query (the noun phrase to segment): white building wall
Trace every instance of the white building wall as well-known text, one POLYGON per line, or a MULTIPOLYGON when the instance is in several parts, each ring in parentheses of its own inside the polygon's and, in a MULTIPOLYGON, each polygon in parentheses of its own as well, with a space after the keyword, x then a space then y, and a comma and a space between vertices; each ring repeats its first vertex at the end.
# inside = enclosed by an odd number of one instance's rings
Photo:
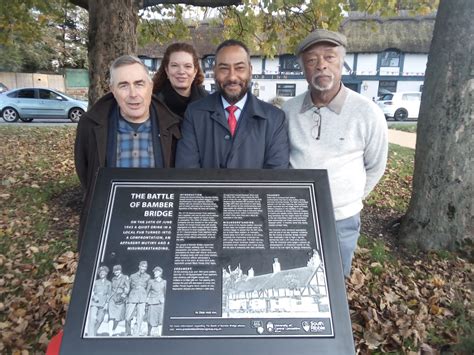
POLYGON ((296 96, 297 96, 308 90, 308 82, 304 79, 300 80, 299 79, 296 83, 296 96))
POLYGON ((276 84, 274 80, 256 79, 253 80, 254 86, 257 82, 259 86, 259 93, 258 98, 264 101, 269 101, 275 98, 276 96, 276 84))
POLYGON ((274 57, 276 58, 267 58, 265 64, 265 74, 279 74, 279 57, 274 57))
POLYGON ((391 76, 396 76, 400 75, 400 68, 398 67, 380 67, 379 72, 379 74, 384 76, 388 76, 393 75, 391 76))
POLYGON ((357 75, 376 75, 377 73, 377 61, 378 57, 377 54, 376 54, 360 53, 362 54, 358 54, 357 63, 357 75))
POLYGON ((404 62, 404 66, 402 75, 407 76, 421 75, 425 75, 425 73, 428 57, 426 54, 405 54, 404 62))
POLYGON ((420 88, 422 84, 423 86, 423 81, 398 81, 397 84, 397 92, 414 92, 412 91, 416 92, 420 91, 420 88))
POLYGON ((262 63, 263 61, 261 57, 251 57, 251 61, 252 69, 253 74, 262 74, 262 63))
POLYGON ((215 82, 213 78, 212 79, 210 78, 205 78, 203 84, 206 91, 210 92, 212 91, 211 88, 211 84, 214 84, 215 82))
MULTIPOLYGON (((259 93, 258 98, 269 103, 277 97, 277 84, 295 84, 295 96, 296 96, 306 91, 308 87, 308 85, 305 79, 253 79, 254 87, 258 82, 259 93)), ((207 91, 211 92, 211 84, 214 84, 214 79, 206 78, 204 82, 204 86, 207 91)), ((286 101, 292 97, 279 97, 286 101)))
MULTIPOLYGON (((306 91, 308 86, 306 80, 302 79, 253 79, 254 83, 258 81, 259 87, 259 98, 264 101, 270 102, 277 97, 277 84, 295 84, 295 96, 296 96, 306 91)), ((293 97, 279 97, 285 101, 293 97)))
POLYGON ((367 80, 362 82, 361 87, 361 91, 360 93, 364 96, 370 99, 374 99, 377 100, 378 96, 378 90, 379 82, 377 81, 367 80))
MULTIPOLYGON (((258 78, 253 80, 254 86, 258 86, 258 97, 264 101, 270 102, 277 97, 277 84, 295 84, 295 97, 308 89, 308 85, 305 79, 264 79, 258 78)), ((378 76, 377 69, 378 54, 361 53, 357 55, 357 75, 370 76, 378 76)), ((408 76, 419 75, 423 75, 426 67, 427 59, 427 54, 406 54, 404 61, 404 74, 409 72, 408 76)), ((279 74, 279 57, 265 59, 265 70, 263 70, 263 58, 256 57, 252 57, 253 74, 258 75, 266 74, 268 75, 272 74, 276 75, 279 74)), ((374 79, 372 80, 365 80, 361 82, 360 88, 361 94, 370 99, 374 98, 377 99, 379 85, 379 81, 374 79)), ((397 91, 419 91, 423 81, 397 80, 397 91)), ((352 70, 354 70, 355 54, 347 54, 345 60, 352 70)), ((206 78, 204 84, 206 90, 211 91, 211 84, 214 84, 214 78, 206 78)), ((292 97, 279 97, 286 101, 292 97)), ((343 75, 350 74, 345 68, 343 75)), ((398 68, 386 68, 392 71, 398 68)))
MULTIPOLYGON (((345 58, 346 65, 347 64, 350 68, 352 70, 354 70, 354 54, 347 54, 345 58)), ((349 75, 350 73, 344 66, 343 71, 343 75, 349 75)))

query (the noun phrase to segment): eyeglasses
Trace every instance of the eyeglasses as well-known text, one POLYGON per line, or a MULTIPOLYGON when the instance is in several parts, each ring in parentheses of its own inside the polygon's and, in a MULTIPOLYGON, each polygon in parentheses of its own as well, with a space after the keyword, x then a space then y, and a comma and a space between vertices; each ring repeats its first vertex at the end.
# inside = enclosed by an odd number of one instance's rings
POLYGON ((321 129, 321 125, 322 117, 319 108, 315 108, 313 112, 312 117, 314 121, 314 125, 312 128, 311 133, 312 137, 316 140, 318 140, 320 139, 321 129))

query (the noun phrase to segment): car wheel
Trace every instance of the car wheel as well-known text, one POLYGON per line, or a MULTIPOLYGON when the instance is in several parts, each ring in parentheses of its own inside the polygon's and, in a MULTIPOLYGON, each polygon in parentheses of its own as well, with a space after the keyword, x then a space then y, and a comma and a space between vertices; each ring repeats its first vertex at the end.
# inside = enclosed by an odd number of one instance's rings
POLYGON ((7 107, 3 109, 1 114, 4 121, 7 122, 12 123, 17 121, 20 117, 18 113, 15 109, 10 107, 7 107))
POLYGON ((84 112, 85 111, 80 108, 72 108, 69 112, 68 118, 73 122, 78 123, 82 115, 84 112))
POLYGON ((408 117, 408 113, 406 109, 400 108, 401 109, 397 109, 394 114, 394 119, 397 121, 403 121, 407 119, 408 117))
POLYGON ((20 120, 24 122, 32 122, 33 120, 34 119, 30 117, 28 118, 24 117, 20 117, 20 120))

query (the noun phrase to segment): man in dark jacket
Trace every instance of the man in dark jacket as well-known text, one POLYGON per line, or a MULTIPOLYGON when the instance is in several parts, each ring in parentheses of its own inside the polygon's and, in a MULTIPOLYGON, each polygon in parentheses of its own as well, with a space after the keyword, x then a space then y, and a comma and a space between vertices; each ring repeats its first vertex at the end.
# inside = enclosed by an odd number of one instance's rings
POLYGON ((181 138, 180 129, 180 118, 173 113, 152 95, 153 84, 146 67, 137 57, 125 55, 116 59, 112 64, 110 70, 110 87, 111 93, 106 94, 83 115, 78 125, 75 146, 75 165, 84 193, 84 203, 79 230, 79 250, 82 241, 85 222, 90 204, 91 194, 96 176, 99 167, 132 167, 147 168, 174 167, 176 141, 181 138))
POLYGON ((284 113, 277 108, 258 99, 250 93, 249 89, 252 73, 249 51, 242 42, 234 40, 227 40, 219 45, 216 52, 216 61, 214 69, 215 81, 219 91, 189 105, 186 111, 182 127, 183 139, 178 142, 176 161, 176 167, 188 168, 287 168, 289 163, 289 154, 287 130, 284 121, 284 113))

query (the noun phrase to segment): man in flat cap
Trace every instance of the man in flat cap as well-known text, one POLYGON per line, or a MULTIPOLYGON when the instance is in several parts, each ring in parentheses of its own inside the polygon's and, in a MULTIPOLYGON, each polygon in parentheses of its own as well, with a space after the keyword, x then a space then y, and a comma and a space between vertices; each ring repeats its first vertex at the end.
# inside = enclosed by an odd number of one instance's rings
POLYGON ((130 276, 130 291, 126 307, 125 321, 126 329, 126 335, 132 335, 131 326, 131 322, 134 314, 136 314, 136 330, 133 335, 141 335, 140 332, 145 314, 147 295, 147 285, 151 277, 146 271, 148 267, 147 261, 139 261, 139 270, 130 276))
POLYGON ((290 149, 290 167, 297 169, 327 169, 336 221, 336 231, 339 242, 344 276, 349 277, 353 255, 359 237, 360 223, 360 212, 363 206, 362 201, 371 191, 384 173, 387 157, 387 125, 383 113, 374 102, 357 93, 346 88, 341 81, 347 42, 346 37, 340 33, 319 29, 309 34, 298 46, 296 54, 309 86, 308 91, 286 102, 282 108, 285 112, 289 131, 290 149))

